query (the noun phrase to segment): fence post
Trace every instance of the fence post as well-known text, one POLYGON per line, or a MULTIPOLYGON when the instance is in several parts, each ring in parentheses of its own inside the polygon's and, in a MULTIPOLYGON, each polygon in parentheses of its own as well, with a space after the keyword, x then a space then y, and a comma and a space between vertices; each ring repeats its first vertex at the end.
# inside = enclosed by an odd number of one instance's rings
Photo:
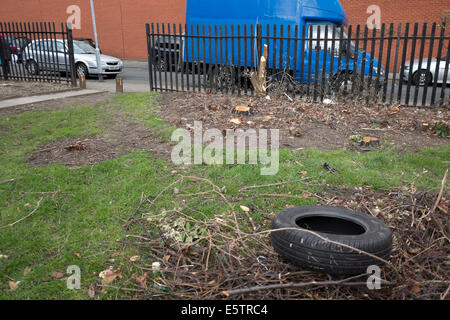
POLYGON ((74 54, 73 41, 72 27, 71 23, 67 23, 66 25, 67 35, 69 60, 71 77, 72 85, 74 87, 78 86, 77 85, 76 75, 74 54))
POLYGON ((6 44, 7 45, 6 39, 5 39, 2 37, 4 36, 0 37, 0 58, 3 76, 4 80, 8 80, 8 62, 7 57, 6 59, 8 52, 7 52, 9 45, 7 48, 6 44))
POLYGON ((153 91, 153 74, 152 70, 153 66, 153 54, 152 45, 150 38, 150 26, 147 22, 146 27, 147 44, 148 54, 148 63, 149 79, 150 91, 153 91))

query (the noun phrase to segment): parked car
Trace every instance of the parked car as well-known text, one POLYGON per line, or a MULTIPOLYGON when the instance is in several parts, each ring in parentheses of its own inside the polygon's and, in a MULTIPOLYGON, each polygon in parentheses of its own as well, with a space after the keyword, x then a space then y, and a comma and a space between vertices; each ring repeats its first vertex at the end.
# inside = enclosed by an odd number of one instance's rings
MULTIPOLYGON (((30 74, 35 75, 44 70, 51 71, 63 72, 67 71, 69 62, 67 41, 59 39, 44 39, 31 42, 26 48, 24 54, 24 58, 26 69, 30 74)), ((77 76, 83 75, 87 77, 91 75, 98 75, 95 49, 90 45, 83 41, 73 40, 75 69, 77 76)), ((101 75, 106 76, 114 77, 123 72, 123 62, 118 58, 101 54, 101 75)))
MULTIPOLYGON (((438 71, 438 75, 436 75, 436 70, 438 59, 434 58, 432 59, 430 64, 428 67, 428 58, 414 60, 411 68, 410 61, 406 62, 403 73, 403 80, 409 83, 411 74, 412 85, 427 86, 433 83, 437 78, 437 83, 444 84, 444 78, 446 69, 446 65, 448 66, 450 61, 447 61, 447 56, 440 59, 438 71)), ((450 85, 450 71, 447 69, 447 76, 446 83, 450 85)))
POLYGON ((94 40, 90 38, 87 38, 80 37, 76 38, 73 38, 73 40, 80 41, 84 42, 88 44, 94 48, 96 47, 96 44, 94 40))

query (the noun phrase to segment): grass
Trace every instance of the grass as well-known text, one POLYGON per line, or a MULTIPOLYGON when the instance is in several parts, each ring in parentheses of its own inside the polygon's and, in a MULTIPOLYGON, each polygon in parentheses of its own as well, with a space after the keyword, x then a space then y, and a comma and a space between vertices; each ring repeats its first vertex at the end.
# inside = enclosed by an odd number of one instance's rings
MULTIPOLYGON (((43 198, 40 206, 33 215, 11 227, 0 229, 0 254, 9 256, 0 260, 0 299, 88 299, 88 286, 99 282, 98 273, 110 267, 120 267, 124 277, 116 281, 114 285, 124 284, 134 272, 129 257, 140 253, 117 242, 137 230, 125 231, 122 225, 134 214, 142 194, 155 195, 178 178, 178 173, 208 178, 220 187, 226 187, 226 192, 238 211, 240 205, 252 206, 255 210, 254 219, 261 222, 268 213, 279 211, 287 205, 315 204, 315 198, 300 196, 306 191, 320 191, 326 186, 369 186, 377 190, 387 190, 413 184, 416 188, 438 190, 450 156, 450 147, 423 149, 415 153, 407 153, 392 149, 380 152, 357 153, 341 150, 326 152, 315 150, 292 151, 282 150, 280 157, 280 172, 274 176, 260 176, 260 166, 243 165, 191 166, 177 167, 144 151, 133 151, 126 155, 90 166, 75 168, 54 164, 43 167, 33 167, 26 162, 28 154, 42 145, 57 139, 99 135, 107 130, 109 115, 96 106, 83 105, 56 111, 31 111, 8 117, 0 117, 0 181, 16 179, 15 183, 0 183, 0 228, 23 217, 35 208, 39 199, 43 198), (54 271, 65 273, 69 265, 78 265, 81 269, 82 290, 67 290, 65 279, 59 280, 52 277, 54 271), (309 179, 307 184, 298 182, 275 187, 239 191, 243 186, 259 185, 300 179, 304 176, 309 179), (267 198, 266 193, 301 195, 297 198, 267 198), (335 174, 328 173, 322 166, 325 161, 340 171, 335 174), (17 289, 13 291, 8 288, 8 279, 20 282, 17 289)), ((118 110, 147 127, 158 136, 168 140, 173 129, 154 114, 154 94, 124 94, 103 105, 118 110)), ((228 209, 224 204, 213 201, 207 202, 193 196, 190 206, 208 217, 228 209)), ((163 208, 172 209, 180 205, 170 191, 162 195, 149 213, 159 213, 163 208)), ((205 185, 186 183, 182 192, 193 193, 206 189, 205 185)), ((105 290, 104 294, 97 294, 96 298, 116 298, 117 290, 105 290)), ((128 298, 128 293, 118 292, 118 298, 128 298)))

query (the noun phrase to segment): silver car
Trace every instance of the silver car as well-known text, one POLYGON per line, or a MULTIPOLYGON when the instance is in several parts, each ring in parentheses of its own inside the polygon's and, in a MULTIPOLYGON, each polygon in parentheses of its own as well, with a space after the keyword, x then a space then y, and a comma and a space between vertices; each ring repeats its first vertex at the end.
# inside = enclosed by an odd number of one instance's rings
MULTIPOLYGON (((32 75, 37 75, 42 71, 48 71, 67 72, 69 69, 69 61, 67 41, 59 39, 43 39, 33 41, 27 46, 24 52, 24 58, 26 70, 32 75)), ((83 74, 86 78, 90 75, 98 75, 95 49, 84 41, 73 40, 75 69, 78 76, 83 74)), ((114 57, 101 54, 101 75, 114 77, 123 72, 123 62, 119 59, 114 57)))
MULTIPOLYGON (((410 61, 405 62, 405 66, 403 74, 403 80, 408 82, 411 74, 412 76, 412 85, 426 86, 432 84, 436 79, 436 75, 437 59, 435 58, 431 59, 430 65, 428 67, 428 58, 423 58, 421 64, 420 59, 414 60, 412 67, 410 61), (421 69, 419 71, 419 64, 421 69)), ((448 67, 447 57, 442 57, 444 58, 440 59, 437 77, 437 83, 443 84, 444 80, 445 72, 448 67)), ((447 70, 447 74, 446 83, 449 84, 450 82, 450 70, 447 70)))

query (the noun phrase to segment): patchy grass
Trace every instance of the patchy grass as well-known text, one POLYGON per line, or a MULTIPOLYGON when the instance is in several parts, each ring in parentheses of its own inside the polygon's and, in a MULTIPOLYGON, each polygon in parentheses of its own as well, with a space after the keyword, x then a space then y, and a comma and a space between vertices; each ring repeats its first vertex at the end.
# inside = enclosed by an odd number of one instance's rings
POLYGON ((170 141, 171 135, 176 128, 169 125, 154 113, 156 93, 136 93, 132 94, 123 94, 115 96, 111 105, 113 108, 117 108, 126 114, 130 116, 136 121, 152 129, 152 134, 157 137, 161 138, 166 141, 170 141))
MULTIPOLYGON (((58 139, 101 134, 105 129, 109 115, 91 105, 58 111, 34 111, 8 117, 0 117, 0 182, 11 179, 16 181, 0 183, 0 227, 16 221, 31 212, 42 197, 41 204, 33 215, 11 227, 0 229, 0 254, 9 256, 0 260, 0 299, 88 299, 88 287, 99 282, 98 274, 109 267, 120 268, 124 276, 112 284, 116 286, 129 283, 133 272, 130 257, 140 253, 116 240, 127 241, 127 235, 134 234, 135 230, 126 230, 122 227, 134 214, 143 194, 155 197, 163 188, 178 179, 180 174, 204 177, 224 188, 237 211, 240 205, 252 206, 254 219, 262 224, 268 213, 279 211, 287 205, 313 204, 317 201, 314 197, 304 196, 306 192, 317 192, 327 186, 366 186, 378 190, 390 189, 406 186, 437 191, 450 157, 450 147, 421 150, 415 153, 406 153, 394 150, 359 153, 340 150, 325 152, 314 150, 294 151, 282 150, 280 158, 280 172, 274 176, 260 176, 260 166, 238 165, 176 167, 143 151, 138 151, 88 167, 70 168, 60 165, 35 168, 26 163, 27 155, 44 143, 58 139), (67 290, 65 281, 52 278, 53 270, 64 273, 69 265, 78 265, 81 269, 82 290, 67 290), (285 185, 240 191, 241 187, 283 182, 294 181, 285 185), (21 281, 14 292, 8 288, 8 280, 21 281), (333 174, 322 168, 325 162, 339 171, 333 174), (266 194, 278 194, 278 197, 270 197, 266 194), (304 182, 293 182, 303 178, 304 182), (32 271, 23 273, 28 267, 32 271)), ((173 128, 153 114, 153 94, 126 94, 117 96, 104 106, 122 111, 133 119, 151 128, 153 133, 168 140, 173 128)), ((188 199, 194 215, 210 217, 228 209, 225 205, 214 200, 208 202, 194 195, 188 199)), ((163 209, 173 209, 179 205, 180 197, 173 197, 173 190, 168 190, 159 197, 158 203, 151 207, 150 215, 158 213, 163 209)), ((106 288, 104 294, 97 293, 95 298, 128 298, 130 293, 106 288)), ((197 193, 203 187, 198 184, 186 184, 182 192, 197 193)))

